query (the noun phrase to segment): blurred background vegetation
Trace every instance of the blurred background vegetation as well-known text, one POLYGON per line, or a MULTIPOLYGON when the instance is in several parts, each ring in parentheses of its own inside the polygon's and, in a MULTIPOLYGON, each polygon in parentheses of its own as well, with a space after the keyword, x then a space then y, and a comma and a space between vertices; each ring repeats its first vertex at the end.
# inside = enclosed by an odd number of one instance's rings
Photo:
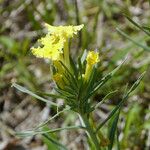
MULTIPOLYGON (((16 150, 19 146, 23 149, 33 149, 36 147, 40 149, 46 149, 46 144, 51 149, 58 149, 52 144, 47 144, 46 140, 39 136, 25 139, 19 139, 15 137, 14 130, 24 130, 32 127, 45 120, 48 116, 52 116, 56 113, 54 109, 40 102, 36 101, 31 97, 18 91, 10 86, 14 82, 20 84, 35 92, 39 91, 50 92, 53 85, 50 81, 50 72, 49 61, 35 58, 31 53, 30 47, 34 45, 37 39, 44 34, 43 27, 43 23, 46 22, 52 25, 72 25, 85 24, 84 28, 78 37, 72 41, 71 49, 71 53, 74 58, 85 49, 90 50, 96 49, 100 52, 101 66, 101 76, 110 71, 120 64, 120 61, 127 57, 125 64, 121 68, 112 80, 108 83, 93 97, 96 103, 106 96, 109 92, 117 91, 107 97, 108 100, 95 112, 95 119, 98 121, 103 120, 111 109, 119 102, 126 88, 131 86, 137 79, 142 72, 146 71, 146 74, 140 85, 130 98, 124 107, 119 120, 118 132, 121 149, 142 150, 149 150, 150 146, 150 25, 150 6, 148 0, 0 0, 0 76, 0 131, 0 149, 11 149, 13 146, 16 150)), ((51 135, 58 139, 70 149, 86 149, 84 134, 76 131, 61 131, 60 135, 51 135)), ((50 127, 58 127, 79 122, 74 114, 70 112, 69 114, 63 114, 61 118, 57 118, 50 123, 50 127)), ((63 103, 62 100, 56 100, 59 104, 63 103)), ((103 128, 104 132, 107 137, 107 131, 103 128)))

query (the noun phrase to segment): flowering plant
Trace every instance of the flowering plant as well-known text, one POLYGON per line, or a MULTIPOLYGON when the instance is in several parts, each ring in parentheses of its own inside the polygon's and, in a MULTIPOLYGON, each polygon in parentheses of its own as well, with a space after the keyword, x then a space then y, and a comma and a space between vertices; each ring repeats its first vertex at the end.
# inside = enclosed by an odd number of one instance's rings
MULTIPOLYGON (((47 32, 46 36, 38 40, 38 47, 32 47, 31 49, 33 54, 38 57, 43 58, 48 58, 51 62, 52 78, 56 85, 55 89, 55 93, 53 93, 47 95, 55 98, 59 98, 64 99, 66 108, 62 111, 59 112, 55 115, 58 116, 62 112, 69 109, 72 110, 78 114, 81 121, 81 126, 74 126, 66 127, 65 129, 74 129, 80 128, 85 130, 89 138, 89 148, 99 150, 103 147, 107 147, 111 150, 113 146, 113 143, 118 120, 121 107, 127 99, 130 93, 137 87, 143 77, 143 73, 133 85, 124 95, 124 96, 117 106, 112 110, 107 118, 98 125, 94 125, 92 119, 92 114, 97 107, 104 102, 104 98, 97 104, 93 103, 92 97, 95 93, 97 91, 112 77, 122 64, 120 65, 111 72, 107 74, 102 78, 100 78, 100 68, 99 70, 100 65, 99 52, 91 50, 87 52, 86 49, 83 53, 78 59, 76 63, 70 55, 69 45, 70 39, 74 37, 85 25, 71 26, 60 26, 56 27, 46 24, 45 25, 46 29, 47 27, 47 32), (110 118, 114 117, 114 120, 111 128, 111 132, 108 138, 105 137, 100 130, 110 118)), ((33 130, 20 133, 18 135, 29 135, 34 134, 41 133, 48 139, 47 132, 54 132, 59 131, 64 129, 64 128, 60 128, 52 130, 43 131, 42 127, 48 123, 52 119, 50 119, 40 125, 33 130)), ((14 86, 23 92, 30 94, 35 97, 43 101, 47 102, 45 99, 39 96, 16 84, 14 86)), ((57 104, 53 102, 50 104, 57 106, 57 104)), ((63 145, 58 145, 64 149, 65 149, 63 145)))

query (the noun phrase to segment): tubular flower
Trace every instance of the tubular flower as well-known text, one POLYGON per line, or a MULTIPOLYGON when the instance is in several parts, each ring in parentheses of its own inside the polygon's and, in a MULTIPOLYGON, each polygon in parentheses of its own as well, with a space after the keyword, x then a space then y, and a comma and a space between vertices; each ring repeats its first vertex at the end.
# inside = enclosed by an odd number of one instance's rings
MULTIPOLYGON (((63 54, 68 56, 65 56, 65 59, 68 59, 69 57, 69 53, 68 46, 66 50, 66 45, 68 45, 68 39, 73 37, 73 35, 77 34, 77 32, 81 30, 83 27, 83 25, 75 26, 60 26, 56 27, 46 24, 45 23, 45 27, 46 27, 48 31, 47 35, 39 40, 39 43, 42 45, 36 48, 34 47, 31 48, 33 54, 38 57, 48 58, 54 61, 55 60, 61 60, 62 58, 62 54, 65 53, 67 54, 63 54)), ((67 63, 69 63, 68 61, 67 63)))
POLYGON ((91 65, 89 66, 96 64, 98 61, 99 63, 99 53, 98 52, 90 51, 87 56, 86 60, 88 65, 91 65))
POLYGON ((90 51, 87 56, 86 61, 87 61, 85 73, 84 77, 87 82, 89 79, 94 65, 100 61, 99 57, 99 53, 94 51, 90 51))

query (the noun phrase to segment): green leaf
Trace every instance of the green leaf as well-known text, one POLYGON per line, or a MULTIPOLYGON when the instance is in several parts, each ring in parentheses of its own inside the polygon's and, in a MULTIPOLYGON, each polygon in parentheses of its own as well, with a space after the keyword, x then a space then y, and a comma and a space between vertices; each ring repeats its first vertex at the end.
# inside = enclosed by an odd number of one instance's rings
POLYGON ((100 130, 107 121, 110 120, 110 119, 122 106, 128 98, 131 92, 133 92, 140 83, 140 82, 144 76, 145 75, 145 71, 144 73, 142 73, 140 77, 138 79, 132 86, 129 90, 124 96, 122 100, 120 102, 111 112, 108 116, 103 122, 99 124, 96 130, 96 134, 98 131, 99 130, 100 130))
POLYGON ((70 57, 70 61, 71 67, 73 69, 73 73, 77 79, 78 76, 78 70, 76 65, 73 59, 71 58, 73 57, 70 57))
POLYGON ((70 93, 74 93, 75 96, 78 92, 78 87, 76 83, 75 84, 74 79, 71 79, 73 78, 68 75, 66 74, 68 73, 63 73, 63 75, 65 78, 65 80, 63 80, 65 84, 66 83, 64 87, 64 90, 69 91, 65 89, 68 89, 66 88, 70 89, 69 92, 71 89, 72 92, 70 93), (68 81, 65 82, 66 79, 68 81))
POLYGON ((42 139, 44 140, 42 140, 47 147, 48 150, 52 149, 53 150, 59 150, 58 145, 59 144, 54 141, 57 141, 53 139, 55 138, 52 139, 51 137, 52 135, 43 134, 43 138, 42 139))
POLYGON ((120 111, 117 112, 119 113, 116 113, 113 119, 112 124, 110 129, 109 138, 110 143, 108 147, 108 150, 112 150, 115 137, 115 135, 116 131, 119 118, 120 111))
POLYGON ((131 38, 130 39, 130 35, 129 37, 125 32, 122 31, 118 28, 115 29, 120 33, 120 34, 126 38, 139 47, 140 47, 147 51, 150 51, 150 48, 145 45, 143 45, 136 41, 131 38))
POLYGON ((144 26, 141 27, 144 28, 144 29, 149 31, 150 33, 150 27, 144 26))
POLYGON ((57 141, 48 134, 43 134, 44 139, 45 138, 44 142, 45 141, 46 144, 47 142, 48 150, 52 150, 50 149, 55 150, 61 150, 59 149, 63 150, 67 150, 67 148, 65 146, 58 142, 58 139, 57 141), (58 147, 59 147, 59 148, 58 149, 58 147))
POLYGON ((148 120, 146 121, 145 122, 143 126, 144 126, 144 129, 150 130, 150 120, 148 120))
POLYGON ((114 75, 120 68, 122 66, 126 59, 119 65, 119 66, 109 73, 104 76, 99 82, 97 82, 93 89, 93 91, 92 89, 90 93, 87 98, 86 96, 86 100, 87 99, 91 96, 104 85, 107 81, 111 79, 114 75))
POLYGON ((130 131, 131 124, 135 124, 133 123, 136 122, 138 120, 137 117, 135 119, 135 115, 136 116, 140 114, 140 110, 141 110, 139 105, 138 104, 134 104, 129 110, 128 114, 127 112, 127 115, 126 119, 127 117, 125 124, 124 132, 122 133, 124 133, 123 140, 122 141, 126 143, 127 143, 127 139, 130 131))
POLYGON ((52 117, 49 118, 44 122, 40 124, 36 127, 33 129, 36 130, 43 127, 48 123, 57 117, 64 112, 70 110, 70 107, 66 107, 68 108, 65 108, 61 111, 57 112, 57 114, 56 114, 52 117))
POLYGON ((9 49, 14 51, 14 49, 17 45, 17 42, 11 38, 7 36, 0 36, 0 43, 2 44, 9 49))
POLYGON ((120 149, 119 136, 119 131, 117 129, 116 133, 117 132, 116 140, 117 150, 122 150, 120 149))
POLYGON ((13 82, 12 87, 14 87, 22 92, 30 95, 34 97, 39 100, 44 101, 42 102, 48 103, 52 105, 57 106, 57 104, 48 100, 44 98, 39 96, 25 88, 15 83, 14 84, 13 82))
MULTIPOLYGON (((115 90, 115 91, 110 92, 98 103, 93 107, 96 108, 97 108, 103 103, 104 103, 107 98, 111 95, 117 92, 119 90, 115 90)), ((95 110, 96 110, 97 109, 95 109, 95 110)))
POLYGON ((85 105, 85 108, 87 106, 88 98, 85 97, 89 95, 87 94, 90 93, 90 92, 93 87, 94 81, 95 81, 96 69, 97 68, 93 67, 92 72, 89 78, 89 80, 87 84, 83 85, 84 90, 84 92, 82 88, 82 90, 81 93, 82 91, 81 96, 83 96, 78 99, 80 100, 82 104, 80 105, 85 105))
POLYGON ((65 98, 66 97, 70 97, 75 98, 76 96, 76 94, 72 93, 71 93, 68 91, 64 89, 56 88, 55 90, 61 95, 65 98))
POLYGON ((43 130, 45 131, 41 130, 36 130, 32 129, 34 130, 29 130, 20 132, 16 132, 16 135, 20 137, 24 137, 33 136, 38 134, 42 134, 51 133, 58 132, 62 130, 70 130, 81 129, 85 129, 85 127, 79 126, 69 126, 67 127, 61 128, 57 128, 49 130, 43 130))
POLYGON ((78 89, 78 85, 77 81, 73 75, 65 65, 60 61, 60 62, 70 77, 71 81, 71 83, 73 83, 78 89))
POLYGON ((146 32, 148 31, 146 30, 141 26, 133 20, 127 16, 125 15, 126 18, 133 24, 141 30, 145 32, 148 36, 150 36, 150 32, 146 32))
MULTIPOLYGON (((58 141, 58 140, 55 134, 53 133, 46 133, 41 135, 43 135, 43 140, 44 142, 47 146, 48 150, 58 150, 62 149, 63 150, 67 150, 67 148, 59 142, 58 141)), ((42 129, 44 131, 49 129, 47 126, 42 129)))
POLYGON ((43 96, 51 97, 56 99, 59 98, 64 98, 60 95, 50 93, 40 92, 42 91, 37 91, 36 94, 38 94, 40 97, 40 95, 43 96))

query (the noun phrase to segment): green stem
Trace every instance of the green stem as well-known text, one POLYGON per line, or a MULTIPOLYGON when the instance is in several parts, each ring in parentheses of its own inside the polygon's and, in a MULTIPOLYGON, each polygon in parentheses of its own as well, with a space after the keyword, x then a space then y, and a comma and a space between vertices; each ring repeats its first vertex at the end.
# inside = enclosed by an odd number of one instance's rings
POLYGON ((100 144, 96 135, 94 132, 93 128, 91 126, 88 118, 87 115, 82 115, 81 117, 85 125, 86 129, 88 133, 88 135, 91 139, 95 146, 96 150, 100 150, 101 148, 100 149, 100 144))

